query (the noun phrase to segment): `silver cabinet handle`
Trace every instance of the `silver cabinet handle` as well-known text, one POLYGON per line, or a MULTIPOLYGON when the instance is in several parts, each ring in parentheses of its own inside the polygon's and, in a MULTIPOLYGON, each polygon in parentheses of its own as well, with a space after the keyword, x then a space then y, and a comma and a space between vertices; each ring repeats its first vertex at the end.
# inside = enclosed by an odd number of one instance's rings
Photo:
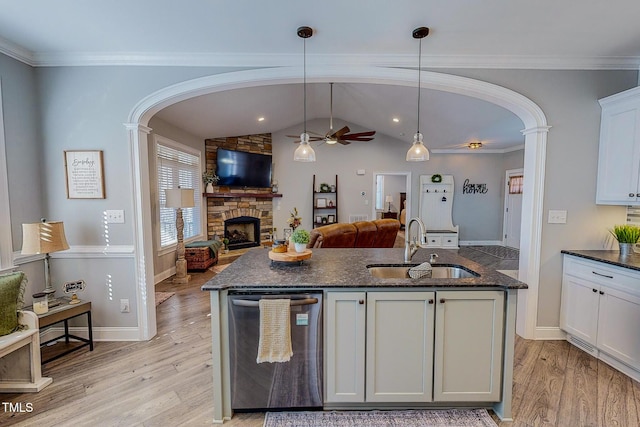
MULTIPOLYGON (((248 307, 259 307, 259 300, 249 300, 235 299, 231 301, 237 306, 248 307)), ((310 305, 318 303, 318 298, 305 298, 307 299, 293 300, 290 301, 290 306, 295 306, 310 305)))
POLYGON ((615 278, 612 276, 603 274, 595 272, 596 271, 592 271, 593 274, 603 277, 611 279, 615 278))

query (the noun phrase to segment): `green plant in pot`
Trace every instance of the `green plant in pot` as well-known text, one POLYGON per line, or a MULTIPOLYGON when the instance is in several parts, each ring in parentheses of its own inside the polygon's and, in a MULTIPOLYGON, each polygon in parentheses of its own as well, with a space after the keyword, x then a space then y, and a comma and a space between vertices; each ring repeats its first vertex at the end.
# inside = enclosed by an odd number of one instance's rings
POLYGON ((633 253, 633 247, 640 239, 640 227, 633 225, 626 224, 622 225, 616 225, 610 231, 619 244, 620 252, 620 256, 627 256, 633 253))
POLYGON ((310 240, 310 233, 306 230, 301 228, 297 228, 293 233, 291 237, 295 247, 296 252, 300 253, 305 251, 306 247, 310 240))

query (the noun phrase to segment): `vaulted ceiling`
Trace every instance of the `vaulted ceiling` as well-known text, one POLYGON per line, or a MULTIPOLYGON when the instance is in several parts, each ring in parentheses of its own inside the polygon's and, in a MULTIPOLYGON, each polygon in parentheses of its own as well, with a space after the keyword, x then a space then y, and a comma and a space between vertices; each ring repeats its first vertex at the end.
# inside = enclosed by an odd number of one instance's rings
MULTIPOLYGON (((418 42, 410 36, 417 26, 430 26, 431 34, 423 40, 423 68, 450 68, 611 69, 638 69, 640 65, 640 2, 628 0, 501 1, 371 0, 366 2, 337 0, 251 2, 244 0, 193 0, 185 3, 171 0, 105 0, 86 2, 67 0, 0 0, 0 51, 32 66, 87 65, 139 65, 208 66, 232 70, 250 67, 301 66, 303 41, 296 36, 296 28, 304 24, 314 28, 314 36, 306 41, 307 65, 417 67, 418 42)), ((301 123, 302 85, 291 84, 232 90, 200 97, 167 108, 158 116, 201 137, 212 137, 277 131, 301 123)), ((421 128, 435 148, 454 148, 477 138, 499 149, 522 143, 520 121, 513 114, 497 106, 465 96, 422 89, 421 128)), ((359 83, 337 83, 334 88, 334 129, 342 120, 395 138, 410 139, 415 129, 417 94, 416 88, 359 83)), ((308 118, 329 118, 329 84, 311 83, 307 89, 308 118)))

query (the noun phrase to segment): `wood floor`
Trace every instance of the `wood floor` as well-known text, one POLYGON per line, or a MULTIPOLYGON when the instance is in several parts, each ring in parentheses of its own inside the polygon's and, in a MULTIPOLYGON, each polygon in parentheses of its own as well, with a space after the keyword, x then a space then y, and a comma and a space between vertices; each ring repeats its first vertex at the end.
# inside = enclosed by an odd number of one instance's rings
MULTIPOLYGON (((84 349, 44 366, 44 375, 54 377, 54 383, 37 394, 1 394, 3 406, 0 410, 0 426, 168 426, 211 426, 212 412, 212 386, 209 307, 208 293, 200 291, 200 287, 213 273, 194 273, 190 284, 177 288, 166 281, 158 285, 157 291, 176 291, 175 295, 157 307, 158 335, 148 342, 97 342, 93 352, 84 349), (9 412, 8 402, 22 405, 23 412, 9 412), (33 408, 29 413, 27 403, 33 408)), ((587 354, 563 341, 531 341, 517 338, 515 351, 513 423, 498 423, 501 427, 548 426, 568 427, 581 426, 640 426, 640 385, 587 354)), ((262 427, 264 414, 237 414, 227 426, 262 427)))

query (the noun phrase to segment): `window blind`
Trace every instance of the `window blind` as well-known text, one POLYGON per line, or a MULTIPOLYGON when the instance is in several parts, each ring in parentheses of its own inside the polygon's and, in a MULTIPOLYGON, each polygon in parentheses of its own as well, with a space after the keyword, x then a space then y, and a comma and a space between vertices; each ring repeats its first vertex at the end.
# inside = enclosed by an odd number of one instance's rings
POLYGON ((159 202, 160 240, 159 238, 161 248, 177 244, 176 215, 176 209, 165 207, 166 200, 165 189, 179 188, 193 188, 195 195, 195 207, 182 209, 184 224, 183 234, 185 240, 201 234, 201 193, 201 179, 200 156, 180 148, 179 144, 174 145, 158 141, 156 145, 157 159, 157 175, 159 202))

